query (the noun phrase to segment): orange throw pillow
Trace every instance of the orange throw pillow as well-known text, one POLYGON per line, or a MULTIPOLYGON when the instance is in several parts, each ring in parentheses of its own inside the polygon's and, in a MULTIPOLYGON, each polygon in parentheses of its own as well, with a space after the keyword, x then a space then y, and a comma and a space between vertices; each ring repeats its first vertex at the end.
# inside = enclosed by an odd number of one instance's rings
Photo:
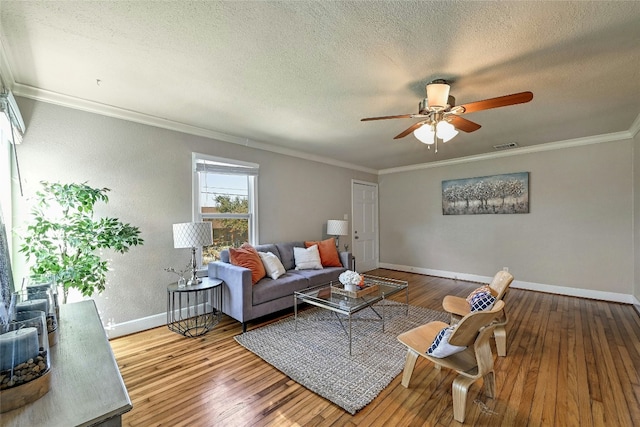
POLYGON ((256 284, 261 279, 267 275, 261 259, 257 251, 249 243, 245 243, 239 248, 229 248, 230 258, 231 264, 250 269, 252 277, 252 284, 256 284))
POLYGON ((314 245, 318 245, 321 261, 322 267, 343 267, 339 257, 338 251, 337 251, 334 238, 330 238, 322 241, 305 241, 305 246, 308 248, 314 245))

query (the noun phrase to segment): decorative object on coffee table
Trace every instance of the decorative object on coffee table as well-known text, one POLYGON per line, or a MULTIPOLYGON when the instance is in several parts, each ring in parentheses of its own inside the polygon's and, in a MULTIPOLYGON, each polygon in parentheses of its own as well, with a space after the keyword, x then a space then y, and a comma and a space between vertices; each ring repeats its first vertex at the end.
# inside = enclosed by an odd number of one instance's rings
POLYGON ((204 222, 196 222, 173 224, 173 232, 174 248, 190 248, 192 252, 191 265, 191 278, 188 280, 187 285, 195 285, 201 282, 197 275, 196 248, 200 248, 213 244, 212 233, 212 227, 211 222, 206 221, 204 222))
POLYGON ((340 283, 344 286, 344 291, 354 292, 365 287, 364 276, 354 271, 348 270, 340 274, 339 279, 340 283))

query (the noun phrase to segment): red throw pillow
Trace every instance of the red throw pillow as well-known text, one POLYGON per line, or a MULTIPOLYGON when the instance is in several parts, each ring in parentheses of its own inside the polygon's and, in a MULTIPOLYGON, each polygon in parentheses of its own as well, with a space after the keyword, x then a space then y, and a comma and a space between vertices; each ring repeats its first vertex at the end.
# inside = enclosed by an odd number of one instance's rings
POLYGON ((305 241, 305 246, 308 248, 314 245, 318 245, 321 261, 322 267, 343 267, 339 257, 338 251, 337 251, 334 238, 330 238, 322 241, 305 241))
POLYGON ((267 275, 261 259, 257 251, 249 243, 245 243, 239 248, 229 248, 230 258, 231 264, 250 269, 252 276, 252 284, 256 284, 261 279, 267 275))

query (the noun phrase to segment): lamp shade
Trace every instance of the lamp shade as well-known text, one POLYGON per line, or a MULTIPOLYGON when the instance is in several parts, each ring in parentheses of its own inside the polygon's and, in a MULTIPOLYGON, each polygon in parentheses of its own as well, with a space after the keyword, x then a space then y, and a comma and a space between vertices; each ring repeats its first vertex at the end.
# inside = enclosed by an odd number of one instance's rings
POLYGON ((413 132, 415 137, 420 141, 425 144, 434 144, 435 140, 434 139, 435 133, 431 125, 427 124, 424 124, 417 129, 413 132))
POLYGON ((327 220, 327 235, 340 236, 348 235, 348 221, 344 220, 327 220))
POLYGON ((191 222, 189 223, 185 223, 173 224, 173 232, 174 248, 193 248, 211 245, 213 243, 212 236, 212 227, 211 222, 191 222))
POLYGON ((439 82, 433 82, 426 86, 427 97, 429 108, 436 111, 443 110, 446 108, 448 100, 450 87, 448 84, 439 82))
POLYGON ((452 124, 445 121, 440 121, 437 125, 437 136, 445 142, 450 140, 458 134, 458 132, 452 124))

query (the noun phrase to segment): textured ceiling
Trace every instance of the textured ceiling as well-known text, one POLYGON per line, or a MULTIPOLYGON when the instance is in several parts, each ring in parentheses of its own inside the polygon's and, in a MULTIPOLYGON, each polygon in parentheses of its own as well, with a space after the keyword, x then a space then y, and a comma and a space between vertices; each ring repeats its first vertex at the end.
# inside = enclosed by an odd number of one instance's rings
POLYGON ((517 142, 521 147, 630 130, 640 111, 640 2, 414 2, 400 1, 378 2, 157 2, 153 1, 43 2, 1 0, 0 5, 0 33, 5 60, 1 69, 5 83, 18 95, 47 100, 65 99, 66 105, 86 105, 90 102, 164 119, 227 135, 230 141, 244 140, 337 160, 377 170, 493 152, 492 145, 517 142), (451 92, 458 104, 529 90, 535 94, 531 103, 467 114, 463 117, 483 125, 477 132, 457 136, 434 153, 411 135, 398 141, 392 138, 417 119, 359 122, 362 117, 414 113, 425 94, 424 85, 435 77, 453 80, 451 92))

